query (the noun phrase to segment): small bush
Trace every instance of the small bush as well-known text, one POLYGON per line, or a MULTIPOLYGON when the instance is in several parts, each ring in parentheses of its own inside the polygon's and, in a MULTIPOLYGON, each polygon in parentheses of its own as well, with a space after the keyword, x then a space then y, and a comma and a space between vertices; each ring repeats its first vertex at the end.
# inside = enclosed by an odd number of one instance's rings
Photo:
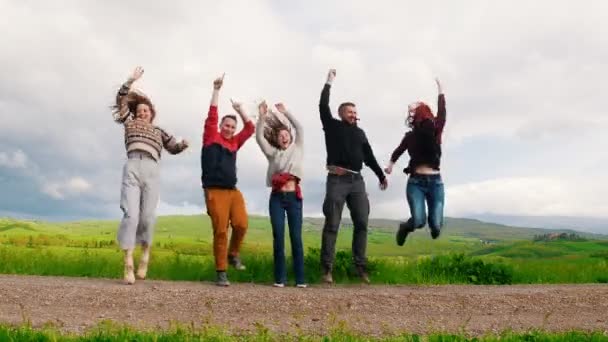
POLYGON ((456 282, 460 282, 474 284, 511 284, 513 277, 513 269, 505 264, 488 262, 468 257, 463 254, 451 254, 438 256, 421 260, 418 264, 418 271, 422 273, 427 277, 447 278, 456 282))

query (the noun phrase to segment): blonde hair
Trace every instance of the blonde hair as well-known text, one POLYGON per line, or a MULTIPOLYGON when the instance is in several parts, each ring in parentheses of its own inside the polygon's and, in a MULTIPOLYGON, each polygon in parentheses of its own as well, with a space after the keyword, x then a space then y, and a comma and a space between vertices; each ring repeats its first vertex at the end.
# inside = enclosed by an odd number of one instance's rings
POLYGON ((281 147, 278 142, 278 136, 281 131, 286 130, 289 134, 293 141, 293 135, 290 127, 281 121, 279 117, 274 113, 270 112, 264 119, 265 126, 264 127, 264 136, 270 145, 278 149, 282 148, 281 147))

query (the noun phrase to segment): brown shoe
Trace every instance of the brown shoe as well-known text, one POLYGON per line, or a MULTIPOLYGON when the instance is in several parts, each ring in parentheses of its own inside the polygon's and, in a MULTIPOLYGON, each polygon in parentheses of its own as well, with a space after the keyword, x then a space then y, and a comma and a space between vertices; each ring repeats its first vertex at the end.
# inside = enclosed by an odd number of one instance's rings
POLYGON ((367 272, 363 266, 357 266, 357 273, 360 278, 364 283, 369 284, 370 284, 370 280, 369 276, 367 272))

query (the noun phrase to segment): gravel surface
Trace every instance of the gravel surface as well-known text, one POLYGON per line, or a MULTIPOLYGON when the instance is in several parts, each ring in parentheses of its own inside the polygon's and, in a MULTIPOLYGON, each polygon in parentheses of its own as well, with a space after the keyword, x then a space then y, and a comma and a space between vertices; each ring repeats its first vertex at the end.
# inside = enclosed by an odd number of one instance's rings
POLYGON ((124 285, 119 280, 53 277, 0 275, 0 322, 18 324, 28 320, 36 327, 51 322, 65 331, 80 332, 106 319, 142 328, 166 328, 174 321, 200 326, 206 324, 223 327, 233 332, 254 331, 262 326, 276 333, 297 333, 322 334, 337 328, 344 328, 360 334, 376 336, 400 333, 459 332, 476 335, 507 330, 522 331, 533 329, 553 331, 579 330, 594 331, 608 331, 608 285, 546 285, 478 286, 455 285, 441 286, 313 286, 306 289, 290 288, 275 288, 265 285, 235 284, 227 288, 219 288, 210 283, 141 280, 132 286, 124 285))

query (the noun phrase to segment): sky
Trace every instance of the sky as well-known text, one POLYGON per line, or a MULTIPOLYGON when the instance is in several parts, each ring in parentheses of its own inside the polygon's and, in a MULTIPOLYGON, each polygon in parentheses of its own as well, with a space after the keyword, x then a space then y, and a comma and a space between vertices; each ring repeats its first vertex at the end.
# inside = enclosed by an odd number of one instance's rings
MULTIPOLYGON (((607 117, 603 104, 604 76, 608 74, 608 25, 604 24, 608 6, 605 1, 521 1, 499 2, 475 1, 273 1, 269 0, 201 1, 0 1, 0 47, 0 215, 45 219, 120 218, 119 198, 122 167, 126 159, 122 127, 113 122, 110 109, 116 91, 135 66, 142 65, 146 74, 134 85, 148 94, 157 108, 157 125, 191 142, 191 149, 177 156, 163 153, 159 214, 193 214, 205 212, 200 180, 200 153, 202 129, 215 77, 227 73, 220 97, 220 114, 232 113, 230 97, 243 102, 254 113, 254 101, 283 102, 304 125, 305 147, 303 190, 305 215, 320 216, 325 187, 325 150, 318 110, 319 96, 329 68, 338 69, 330 102, 335 114, 339 102, 356 102, 362 126, 381 165, 385 165, 407 129, 403 123, 408 103, 425 100, 436 111, 435 76, 441 79, 446 96, 448 118, 443 140, 442 174, 446 188, 446 216, 468 217, 483 215, 566 216, 608 219, 608 206, 604 194, 608 192, 607 117)), ((250 214, 267 214, 268 190, 265 186, 266 160, 253 138, 238 153, 239 188, 243 191, 250 214)), ((406 176, 399 171, 408 163, 405 154, 389 179, 389 190, 382 192, 371 169, 364 169, 373 217, 404 219, 410 213, 405 200, 406 176)))

